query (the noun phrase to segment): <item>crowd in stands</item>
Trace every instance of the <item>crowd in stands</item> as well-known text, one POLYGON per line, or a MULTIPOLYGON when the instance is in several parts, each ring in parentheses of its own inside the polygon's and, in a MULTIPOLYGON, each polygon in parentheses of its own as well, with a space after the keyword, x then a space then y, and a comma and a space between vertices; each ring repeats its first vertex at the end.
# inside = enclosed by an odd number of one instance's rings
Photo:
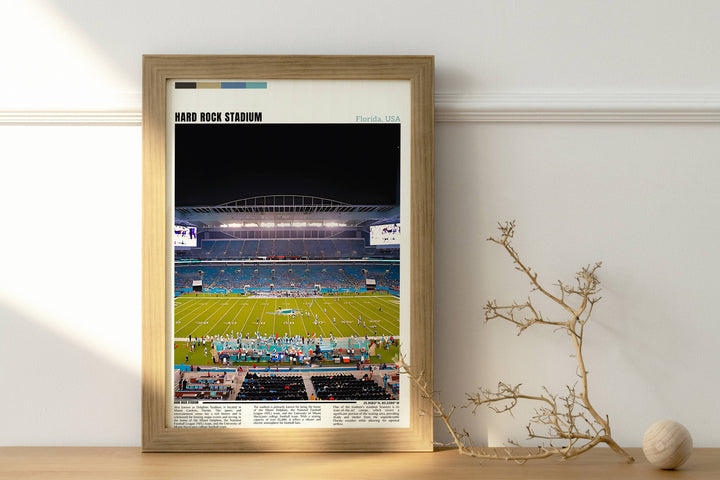
POLYGON ((322 400, 392 400, 393 396, 386 391, 385 388, 379 385, 366 373, 361 380, 349 374, 335 374, 333 375, 312 375, 311 381, 316 392, 318 398, 322 400))
POLYGON ((262 376, 251 372, 246 375, 245 379, 235 399, 248 401, 255 400, 308 400, 307 392, 301 375, 287 375, 277 376, 273 374, 262 376))
POLYGON ((233 381, 226 381, 226 374, 216 375, 207 375, 196 377, 184 378, 182 372, 175 392, 175 397, 179 399, 204 399, 227 400, 234 387, 233 381))
POLYGON ((316 285, 335 291, 364 289, 366 277, 376 280, 378 289, 388 289, 394 293, 399 293, 399 270, 398 265, 365 263, 344 266, 336 265, 301 264, 303 260, 327 260, 332 261, 372 259, 385 259, 397 261, 400 249, 382 250, 378 247, 366 245, 367 239, 351 237, 242 239, 222 237, 216 232, 208 232, 208 238, 200 239, 199 248, 175 250, 175 259, 181 261, 211 261, 221 262, 225 260, 290 260, 300 262, 266 266, 230 265, 223 267, 210 267, 205 264, 192 266, 176 263, 175 286, 176 293, 191 291, 193 280, 203 279, 203 291, 235 293, 243 293, 246 286, 254 288, 301 289, 313 289, 316 285))
POLYGON ((366 256, 365 241, 361 238, 319 238, 317 239, 206 239, 201 240, 199 249, 183 250, 178 250, 175 255, 186 259, 213 260, 240 259, 253 259, 265 257, 288 258, 327 259, 338 259, 361 258, 366 256))
POLYGON ((385 287, 399 292, 399 266, 395 264, 362 264, 348 265, 315 265, 293 264, 261 265, 243 265, 211 266, 204 264, 175 265, 175 291, 191 290, 193 281, 202 279, 204 291, 222 290, 226 292, 239 291, 247 286, 251 288, 268 288, 271 284, 275 290, 285 290, 293 288, 314 289, 315 285, 335 290, 350 289, 362 289, 365 285, 365 278, 371 278, 377 281, 377 288, 385 287))

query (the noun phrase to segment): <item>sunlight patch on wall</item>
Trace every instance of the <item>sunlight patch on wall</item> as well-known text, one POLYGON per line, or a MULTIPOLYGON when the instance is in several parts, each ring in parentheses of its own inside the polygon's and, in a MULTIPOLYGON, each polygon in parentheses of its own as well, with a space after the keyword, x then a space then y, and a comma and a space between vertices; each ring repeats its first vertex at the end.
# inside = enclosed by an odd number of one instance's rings
MULTIPOLYGON (((128 371, 138 372, 140 363, 140 273, 141 214, 140 131, 137 127, 8 127, 0 127, 0 140, 6 160, 0 180, 0 204, 5 205, 0 243, 3 256, 0 280, 0 302, 40 322, 61 336, 72 340, 128 371)), ((19 339, 31 345, 33 339, 19 339)), ((11 339, 13 332, 5 332, 11 339)))
POLYGON ((41 0, 27 0, 20 2, 3 2, 3 13, 0 17, 0 41, 4 46, 2 63, 0 69, 3 87, 0 91, 0 103, 2 110, 92 110, 112 108, 118 110, 135 110, 140 107, 137 94, 124 94, 120 92, 129 92, 134 81, 110 62, 105 54, 52 4, 41 0))

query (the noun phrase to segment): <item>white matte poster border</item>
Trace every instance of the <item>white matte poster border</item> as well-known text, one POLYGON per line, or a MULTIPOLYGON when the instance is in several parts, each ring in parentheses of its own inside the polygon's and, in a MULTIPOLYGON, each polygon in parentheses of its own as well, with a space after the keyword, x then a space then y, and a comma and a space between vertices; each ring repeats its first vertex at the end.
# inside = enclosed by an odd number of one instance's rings
POLYGON ((205 428, 408 428, 409 420, 408 379, 394 366, 391 351, 410 358, 409 296, 401 294, 401 286, 409 283, 409 240, 394 240, 394 248, 372 246, 372 231, 387 224, 402 225, 411 232, 410 203, 410 82, 401 80, 270 80, 218 79, 207 81, 180 79, 167 83, 167 99, 168 205, 174 205, 170 227, 175 249, 168 249, 173 294, 168 298, 169 326, 168 392, 168 427, 205 428), (248 390, 273 379, 302 379, 305 395, 283 400, 282 391, 262 396, 248 390), (362 388, 369 393, 345 394, 344 403, 316 389, 324 377, 350 379, 346 388, 362 388), (186 248, 174 239, 197 228, 206 236, 196 248, 186 248), (310 244, 341 249, 340 243, 352 243, 355 251, 309 253, 310 244), (203 290, 200 276, 228 276, 222 286, 203 290), (381 284, 368 293, 365 283, 371 275, 378 275, 381 284), (317 284, 355 281, 349 289, 317 284), (199 361, 190 362, 196 346, 205 353, 199 361), (302 401, 326 401, 337 404, 309 405, 302 401), (319 349, 324 358, 319 362, 310 352, 319 349), (377 145, 351 143, 377 139, 377 145), (221 382, 208 388, 196 382, 221 382), (248 251, 247 243, 259 245, 255 252, 248 251), (229 175, 237 177, 230 185, 224 181, 229 175), (328 366, 326 362, 338 360, 344 363, 328 366), (193 288, 182 285, 191 279, 193 288), (181 157, 181 168, 173 168, 181 157))

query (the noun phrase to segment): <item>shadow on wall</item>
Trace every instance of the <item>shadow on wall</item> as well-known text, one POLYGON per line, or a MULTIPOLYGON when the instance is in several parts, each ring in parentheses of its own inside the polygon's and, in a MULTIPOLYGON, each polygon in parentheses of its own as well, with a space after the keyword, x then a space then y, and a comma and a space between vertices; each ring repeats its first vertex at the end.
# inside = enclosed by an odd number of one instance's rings
POLYGON ((141 442, 141 400, 140 371, 135 375, 112 363, 73 340, 69 340, 43 326, 42 322, 0 302, 0 320, 2 340, 0 351, 0 363, 2 370, 3 393, 0 397, 0 408, 4 415, 0 436, 0 446, 139 446, 141 442))

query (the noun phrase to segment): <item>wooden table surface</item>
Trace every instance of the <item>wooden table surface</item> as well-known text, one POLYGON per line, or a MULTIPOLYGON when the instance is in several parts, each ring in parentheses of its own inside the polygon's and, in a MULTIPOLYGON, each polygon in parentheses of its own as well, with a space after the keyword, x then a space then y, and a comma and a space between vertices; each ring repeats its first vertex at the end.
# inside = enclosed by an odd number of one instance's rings
POLYGON ((461 456, 453 449, 443 449, 430 453, 215 453, 142 453, 139 448, 125 447, 0 447, 0 479, 166 479, 170 480, 243 479, 333 479, 344 480, 355 479, 372 480, 380 478, 397 479, 530 479, 720 479, 720 449, 695 449, 687 463, 675 471, 658 470, 647 463, 640 449, 629 449, 637 461, 628 465, 606 448, 596 448, 576 459, 565 462, 550 459, 526 463, 522 465, 497 461, 484 463, 472 458, 461 456))

